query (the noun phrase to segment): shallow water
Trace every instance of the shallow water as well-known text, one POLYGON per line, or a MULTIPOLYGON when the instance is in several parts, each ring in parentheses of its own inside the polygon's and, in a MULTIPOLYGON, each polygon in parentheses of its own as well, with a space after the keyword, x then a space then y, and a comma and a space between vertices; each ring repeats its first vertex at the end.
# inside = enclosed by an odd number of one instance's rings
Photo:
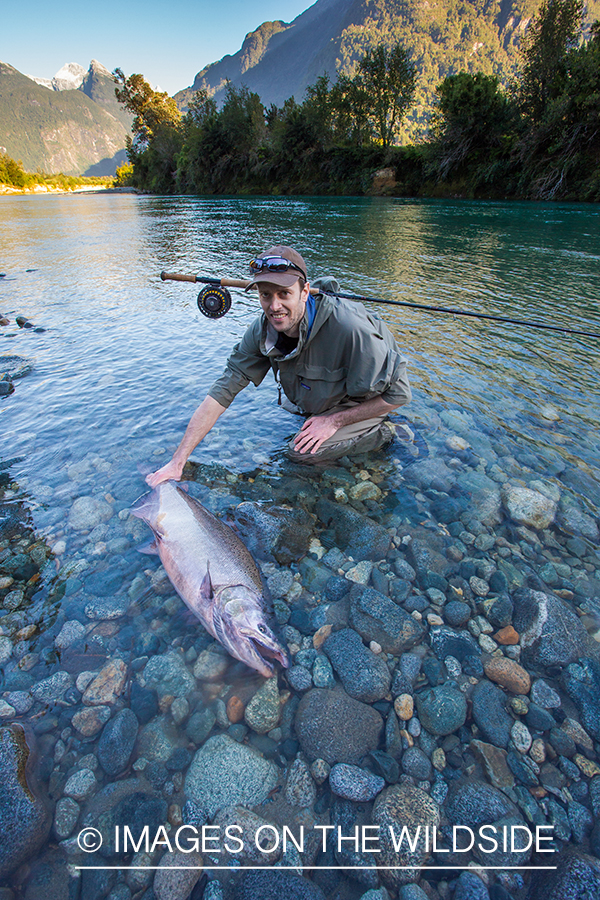
MULTIPOLYGON (((0 205, 0 309, 12 322, 0 331, 0 353, 33 360, 33 371, 15 382, 15 393, 0 400, 0 460, 12 462, 4 501, 5 529, 14 547, 45 546, 48 561, 0 626, 15 648, 3 666, 3 690, 26 690, 64 667, 53 643, 65 621, 100 622, 84 654, 70 659, 68 672, 75 678, 116 653, 129 664, 139 654, 134 638, 144 626, 159 639, 162 654, 171 645, 192 649, 198 627, 185 619, 169 585, 156 582, 157 563, 135 552, 145 527, 128 519, 127 508, 145 488, 141 472, 158 467, 170 457, 194 408, 221 371, 228 352, 256 314, 256 299, 237 292, 229 315, 213 322, 197 312, 195 286, 160 281, 160 270, 244 278, 249 257, 273 243, 293 244, 305 255, 310 275, 335 274, 345 291, 510 316, 600 332, 600 210, 593 206, 308 198, 158 198, 101 194, 2 198, 0 205), (96 521, 82 526, 71 513, 81 496, 97 500, 96 521), (20 329, 12 324, 19 313, 44 330, 20 329), (27 624, 36 625, 32 635, 15 634, 27 624), (102 604, 121 598, 109 615, 102 604)), ((446 442, 457 435, 467 441, 477 457, 478 471, 529 484, 537 480, 553 485, 589 516, 598 518, 600 498, 600 404, 598 340, 506 324, 382 305, 374 307, 389 325, 408 358, 414 400, 399 414, 416 428, 420 458, 451 459, 446 442)), ((223 471, 199 470, 199 496, 217 512, 231 510, 243 499, 284 498, 288 475, 281 454, 298 421, 279 407, 270 375, 258 390, 248 387, 192 456, 199 464, 221 463, 223 471)), ((374 461, 379 489, 395 491, 412 462, 411 451, 398 444, 374 461)), ((50 757, 65 721, 50 703, 46 726, 35 725, 50 757)), ((433 497, 423 487, 406 521, 426 521, 433 497)), ((247 681, 247 671, 236 666, 224 678, 229 685, 247 681)), ((587 628, 596 631, 595 606, 588 603, 587 628)), ((24 722, 41 711, 38 703, 21 716, 6 715, 24 722)), ((89 741, 73 745, 82 757, 94 746, 89 741)), ((209 706, 216 695, 209 687, 198 702, 209 706)), ((586 577, 598 578, 597 565, 587 561, 586 577)), ((573 570, 572 548, 562 554, 573 570)), ((77 691, 68 700, 79 709, 77 691)))

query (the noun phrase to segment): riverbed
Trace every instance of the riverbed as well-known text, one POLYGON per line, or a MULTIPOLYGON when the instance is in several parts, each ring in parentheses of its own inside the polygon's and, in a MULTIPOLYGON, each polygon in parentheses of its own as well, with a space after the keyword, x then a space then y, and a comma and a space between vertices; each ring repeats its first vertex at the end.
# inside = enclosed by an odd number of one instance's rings
POLYGON ((156 559, 136 552, 150 535, 128 508, 145 489, 144 474, 168 461, 193 410, 222 370, 228 353, 257 314, 256 298, 236 291, 228 315, 212 321, 198 312, 196 286, 160 280, 160 271, 244 279, 250 258, 274 243, 291 244, 303 253, 311 277, 333 274, 346 291, 600 333, 600 210, 587 205, 420 201, 373 198, 177 198, 81 194, 1 199, 0 311, 10 322, 0 329, 0 372, 12 372, 14 392, 1 398, 0 715, 6 727, 0 762, 4 782, 16 788, 0 810, 3 826, 18 801, 26 832, 0 848, 0 871, 17 898, 33 896, 45 873, 75 897, 140 898, 154 881, 155 897, 289 896, 301 871, 303 897, 356 897, 385 886, 395 898, 403 881, 428 880, 429 897, 469 896, 467 864, 492 866, 480 884, 498 884, 516 900, 533 884, 548 897, 561 896, 560 873, 535 871, 547 858, 532 851, 442 856, 420 847, 405 857, 382 845, 386 865, 413 868, 375 871, 370 855, 310 840, 302 851, 272 852, 280 881, 266 886, 238 879, 240 867, 264 862, 259 850, 220 855, 204 848, 204 873, 186 895, 153 880, 166 843, 131 855, 110 847, 88 856, 76 842, 82 828, 162 826, 173 836, 181 826, 241 824, 249 836, 263 825, 311 830, 331 823, 346 831, 402 821, 425 827, 498 823, 552 825, 556 858, 568 847, 598 855, 600 840, 593 820, 600 815, 600 555, 600 400, 597 338, 390 305, 369 304, 388 324, 407 358, 414 400, 392 418, 407 427, 387 450, 314 470, 290 465, 282 453, 298 419, 278 406, 273 380, 245 390, 194 453, 184 476, 197 500, 237 528, 259 562, 280 633, 290 650, 292 667, 267 682, 228 658, 185 610, 156 559), (19 724, 25 731, 35 803, 18 788, 19 724), (112 866, 102 888, 94 865, 112 866))

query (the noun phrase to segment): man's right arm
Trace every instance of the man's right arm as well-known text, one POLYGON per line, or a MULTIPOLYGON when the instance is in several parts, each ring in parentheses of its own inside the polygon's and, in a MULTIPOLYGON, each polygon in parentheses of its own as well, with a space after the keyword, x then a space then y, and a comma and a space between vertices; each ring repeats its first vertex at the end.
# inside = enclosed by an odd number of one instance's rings
POLYGON ((226 409, 209 395, 202 402, 191 417, 181 442, 170 461, 160 469, 146 476, 146 481, 152 489, 159 484, 170 479, 180 480, 185 463, 197 445, 203 439, 226 409))

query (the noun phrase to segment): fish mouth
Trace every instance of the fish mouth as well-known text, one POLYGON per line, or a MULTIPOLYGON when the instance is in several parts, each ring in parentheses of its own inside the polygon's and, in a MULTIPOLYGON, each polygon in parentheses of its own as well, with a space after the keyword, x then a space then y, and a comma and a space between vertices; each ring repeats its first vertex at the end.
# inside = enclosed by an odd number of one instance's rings
POLYGON ((267 635, 263 636, 255 633, 243 632, 243 637, 245 638, 246 652, 251 660, 248 664, 267 677, 272 677, 275 673, 275 669, 270 660, 277 661, 286 669, 289 665, 287 655, 283 649, 270 638, 267 635))

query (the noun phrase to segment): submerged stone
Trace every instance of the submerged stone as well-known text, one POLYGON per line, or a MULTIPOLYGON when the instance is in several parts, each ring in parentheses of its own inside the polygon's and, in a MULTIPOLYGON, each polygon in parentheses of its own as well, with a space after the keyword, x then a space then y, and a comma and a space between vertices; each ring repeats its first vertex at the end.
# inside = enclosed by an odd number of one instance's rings
POLYGON ((27 766, 30 753, 23 728, 19 725, 0 728, 0 831, 2 838, 0 845, 0 879, 4 880, 7 876, 25 862, 34 858, 48 836, 52 822, 52 817, 49 810, 42 801, 32 790, 28 778, 27 766))
POLYGON ((369 751, 377 749, 383 728, 383 719, 375 709, 350 697, 342 690, 338 688, 334 690, 313 689, 307 692, 301 700, 296 714, 295 729, 303 751, 310 761, 321 759, 331 765, 341 762, 357 765, 369 751))

